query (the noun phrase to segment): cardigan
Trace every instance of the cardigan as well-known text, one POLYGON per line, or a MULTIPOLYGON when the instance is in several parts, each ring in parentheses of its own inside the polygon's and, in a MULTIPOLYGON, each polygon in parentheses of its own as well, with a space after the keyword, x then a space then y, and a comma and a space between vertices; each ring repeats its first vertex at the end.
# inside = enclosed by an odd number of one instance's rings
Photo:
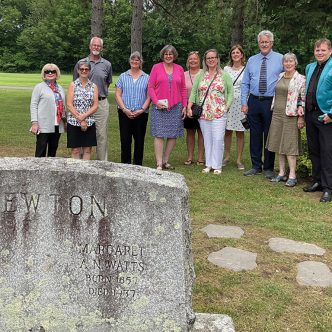
MULTIPOLYGON (((225 93, 225 99, 227 108, 229 108, 233 100, 233 85, 232 80, 228 73, 224 72, 223 70, 221 76, 225 84, 225 90, 224 95, 225 93)), ((192 103, 200 104, 198 88, 205 74, 202 70, 195 78, 189 100, 192 103)))
MULTIPOLYGON (((288 88, 287 98, 285 111, 287 116, 298 116, 297 107, 300 106, 305 107, 305 77, 297 72, 296 70, 293 76, 290 80, 288 88)), ((285 72, 282 72, 279 76, 278 81, 283 78, 285 72)), ((271 111, 273 109, 275 100, 275 95, 274 95, 271 107, 271 111)))
POLYGON ((173 63, 172 83, 170 88, 167 73, 162 62, 153 66, 151 71, 148 83, 148 93, 153 103, 157 104, 159 100, 164 99, 168 99, 168 109, 170 110, 175 104, 182 103, 183 108, 187 106, 187 95, 185 83, 184 70, 180 65, 173 63))
MULTIPOLYGON (((325 66, 322 72, 317 85, 316 96, 317 102, 320 109, 323 113, 328 114, 332 114, 332 57, 330 57, 325 66)), ((317 65, 317 62, 313 62, 315 63, 308 64, 306 68, 306 91, 307 91, 313 72, 317 65)))
MULTIPOLYGON (((39 129, 41 133, 54 133, 55 131, 54 124, 56 116, 57 111, 54 94, 48 85, 43 81, 35 86, 33 90, 30 104, 31 122, 38 122, 39 129)), ((64 104, 65 106, 65 94, 63 89, 58 83, 59 92, 61 95, 64 104)), ((59 124, 59 132, 62 133, 64 132, 64 126, 62 118, 59 124)))

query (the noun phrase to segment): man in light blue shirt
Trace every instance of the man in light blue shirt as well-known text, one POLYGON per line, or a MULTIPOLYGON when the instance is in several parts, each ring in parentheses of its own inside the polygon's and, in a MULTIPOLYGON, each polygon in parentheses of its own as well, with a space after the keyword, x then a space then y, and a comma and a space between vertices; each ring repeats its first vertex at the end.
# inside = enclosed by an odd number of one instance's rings
POLYGON ((272 51, 274 37, 272 33, 265 29, 258 34, 258 45, 261 52, 249 58, 244 73, 241 86, 241 99, 242 111, 247 115, 250 125, 250 152, 252 164, 252 168, 243 173, 246 176, 261 174, 263 169, 265 176, 269 178, 273 177, 274 162, 275 154, 267 150, 265 146, 272 117, 271 106, 273 97, 275 92, 275 88, 279 75, 283 71, 282 60, 282 54, 272 51), (264 148, 264 163, 262 160, 262 152, 264 148))

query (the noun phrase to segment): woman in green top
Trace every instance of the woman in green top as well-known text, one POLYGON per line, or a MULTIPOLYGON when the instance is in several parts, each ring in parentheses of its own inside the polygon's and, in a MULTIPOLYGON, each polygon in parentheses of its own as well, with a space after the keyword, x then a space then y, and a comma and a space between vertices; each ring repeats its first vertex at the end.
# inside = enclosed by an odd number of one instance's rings
POLYGON ((199 121, 204 140, 206 166, 202 172, 207 173, 213 170, 214 174, 221 175, 222 164, 224 149, 224 138, 227 119, 227 114, 233 99, 233 87, 231 78, 228 73, 224 72, 220 66, 220 59, 217 49, 210 49, 204 53, 203 62, 203 71, 195 79, 189 100, 188 109, 188 115, 191 116, 191 107, 193 103, 202 104, 205 96, 207 96, 203 105, 203 111, 199 121))

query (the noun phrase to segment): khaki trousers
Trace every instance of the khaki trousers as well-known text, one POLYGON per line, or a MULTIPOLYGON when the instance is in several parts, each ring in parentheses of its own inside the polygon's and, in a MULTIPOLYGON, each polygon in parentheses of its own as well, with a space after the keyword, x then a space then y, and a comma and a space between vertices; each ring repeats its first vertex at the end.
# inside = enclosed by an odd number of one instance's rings
POLYGON ((98 105, 98 109, 94 114, 96 127, 97 149, 96 147, 97 155, 97 159, 100 160, 107 161, 108 159, 108 129, 109 107, 109 103, 107 99, 107 98, 103 100, 100 100, 98 105))

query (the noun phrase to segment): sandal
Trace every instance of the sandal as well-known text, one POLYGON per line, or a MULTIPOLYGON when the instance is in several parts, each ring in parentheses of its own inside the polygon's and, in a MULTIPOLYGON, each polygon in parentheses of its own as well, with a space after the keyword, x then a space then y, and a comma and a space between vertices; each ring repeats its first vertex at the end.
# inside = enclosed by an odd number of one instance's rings
POLYGON ((193 163, 193 161, 188 159, 188 160, 184 162, 184 165, 191 166, 193 163))
POLYGON ((224 167, 227 166, 228 162, 229 164, 229 159, 224 159, 222 163, 223 168, 224 167))
POLYGON ((285 182, 287 181, 287 176, 285 175, 278 175, 270 179, 270 182, 282 182, 280 181, 285 182))
POLYGON ((245 168, 243 164, 241 163, 237 163, 237 169, 240 170, 244 170, 245 168))
POLYGON ((286 181, 285 186, 290 187, 294 187, 297 183, 297 179, 295 178, 288 178, 287 183, 286 181))
POLYGON ((199 160, 196 162, 197 166, 204 166, 205 164, 205 162, 203 161, 199 161, 199 160))
POLYGON ((158 165, 157 164, 156 170, 158 175, 161 175, 163 169, 162 166, 158 165))
POLYGON ((170 164, 167 162, 165 162, 162 166, 163 169, 169 170, 173 170, 176 168, 174 167, 170 164))

